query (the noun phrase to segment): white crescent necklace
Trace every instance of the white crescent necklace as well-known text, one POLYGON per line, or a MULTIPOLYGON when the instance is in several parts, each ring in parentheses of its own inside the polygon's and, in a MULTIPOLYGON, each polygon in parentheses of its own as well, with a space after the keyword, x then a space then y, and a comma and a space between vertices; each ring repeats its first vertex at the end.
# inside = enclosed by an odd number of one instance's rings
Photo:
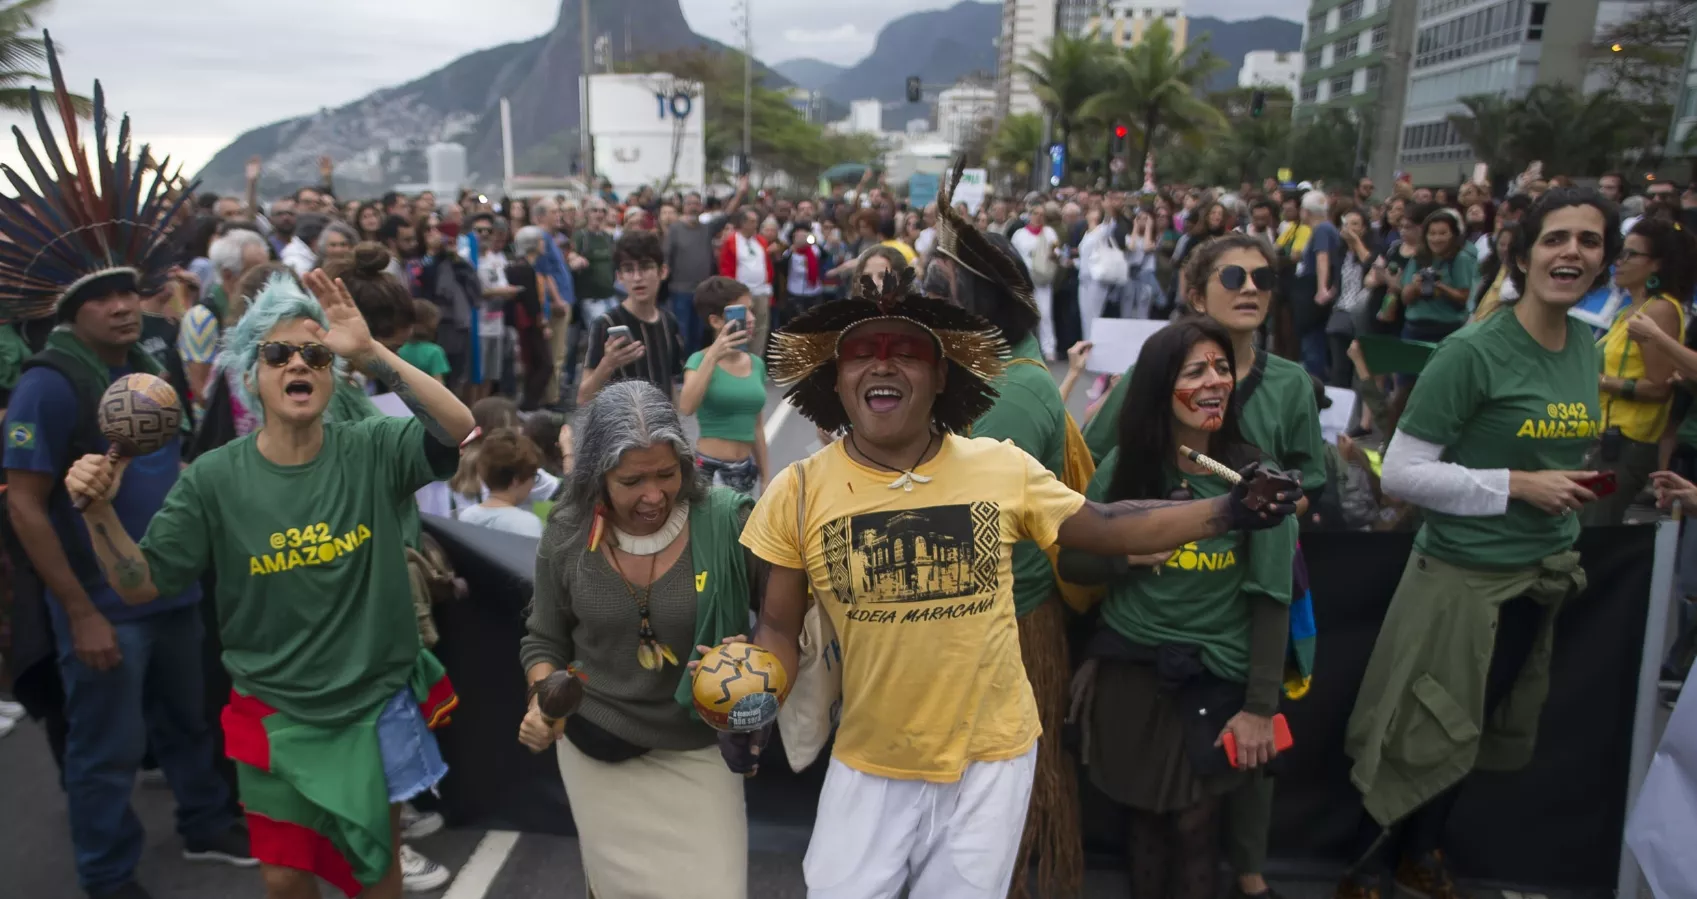
POLYGON ((615 539, 615 545, 618 550, 629 555, 642 556, 651 556, 661 552, 671 545, 680 535, 688 520, 688 502, 676 502, 671 514, 663 526, 652 534, 641 536, 630 534, 608 522, 615 539))

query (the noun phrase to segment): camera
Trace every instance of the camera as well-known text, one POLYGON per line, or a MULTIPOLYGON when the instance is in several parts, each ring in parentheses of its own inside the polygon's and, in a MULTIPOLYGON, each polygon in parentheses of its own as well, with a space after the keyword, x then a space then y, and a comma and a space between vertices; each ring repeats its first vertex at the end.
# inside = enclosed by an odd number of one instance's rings
POLYGON ((1438 276, 1437 271, 1431 267, 1426 267, 1417 272, 1415 276, 1420 285, 1420 294, 1424 297, 1429 297, 1433 295, 1438 276))

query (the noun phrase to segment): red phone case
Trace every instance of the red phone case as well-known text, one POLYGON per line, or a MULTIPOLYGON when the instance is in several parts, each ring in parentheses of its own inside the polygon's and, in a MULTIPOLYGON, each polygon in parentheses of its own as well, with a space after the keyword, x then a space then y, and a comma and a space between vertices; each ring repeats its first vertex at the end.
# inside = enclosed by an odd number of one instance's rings
POLYGON ((1579 484, 1589 490, 1599 499, 1610 495, 1618 490, 1618 481, 1617 474, 1612 471, 1605 471, 1589 479, 1578 481, 1579 484))
MULTIPOLYGON (((1285 716, 1281 713, 1274 715, 1272 719, 1274 731, 1274 747, 1276 751, 1281 753, 1287 751, 1294 746, 1293 739, 1285 716)), ((1237 746, 1234 734, 1227 730, 1223 737, 1223 747, 1233 768, 1239 768, 1237 746)))

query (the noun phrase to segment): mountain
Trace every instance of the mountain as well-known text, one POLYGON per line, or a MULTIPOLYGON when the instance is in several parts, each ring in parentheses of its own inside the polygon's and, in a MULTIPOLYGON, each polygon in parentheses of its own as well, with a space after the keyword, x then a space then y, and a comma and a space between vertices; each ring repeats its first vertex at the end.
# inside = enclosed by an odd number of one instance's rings
POLYGON ((797 86, 807 90, 817 90, 832 82, 844 71, 844 67, 812 58, 799 58, 771 65, 771 69, 786 78, 797 86))
POLYGON ((1214 75, 1207 87, 1211 90, 1225 90, 1236 86, 1238 72, 1247 53, 1256 50, 1271 50, 1281 52, 1299 51, 1303 27, 1297 22, 1271 17, 1234 21, 1225 21, 1205 16, 1188 19, 1188 35, 1192 42, 1207 34, 1209 50, 1228 64, 1214 75))
POLYGON ((906 104, 906 78, 919 75, 928 87, 945 87, 975 73, 994 79, 1001 14, 1001 4, 965 1, 947 9, 909 14, 887 23, 880 31, 869 56, 826 83, 820 90, 830 99, 844 104, 864 98, 884 101, 883 128, 900 131, 908 120, 931 118, 931 103, 906 104))
MULTIPOLYGON (((352 103, 252 129, 218 152, 199 174, 206 190, 240 193, 247 159, 258 154, 264 161, 261 192, 268 195, 317 181, 317 159, 325 154, 335 159, 338 191, 347 197, 374 194, 395 183, 425 180, 424 148, 441 140, 466 145, 469 171, 484 181, 498 180, 501 168, 500 97, 509 97, 516 159, 524 172, 569 172, 577 151, 580 0, 562 0, 556 25, 549 34, 527 41, 475 52, 407 84, 377 91, 352 103)), ((592 33, 609 35, 615 63, 660 52, 724 46, 691 32, 677 0, 622 0, 620 4, 592 3, 592 33)), ((787 79, 766 76, 768 86, 788 85, 787 79)))

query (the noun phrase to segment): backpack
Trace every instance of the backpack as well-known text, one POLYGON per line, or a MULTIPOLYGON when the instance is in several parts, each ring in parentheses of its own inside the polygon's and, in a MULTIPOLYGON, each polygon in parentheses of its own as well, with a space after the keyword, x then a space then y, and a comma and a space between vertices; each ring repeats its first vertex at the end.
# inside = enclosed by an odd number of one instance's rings
POLYGON ((429 533, 422 533, 419 548, 405 550, 409 579, 421 641, 426 648, 431 648, 438 642, 439 636, 434 623, 432 610, 434 604, 450 602, 464 597, 469 592, 466 582, 456 576, 451 562, 442 546, 429 533))

